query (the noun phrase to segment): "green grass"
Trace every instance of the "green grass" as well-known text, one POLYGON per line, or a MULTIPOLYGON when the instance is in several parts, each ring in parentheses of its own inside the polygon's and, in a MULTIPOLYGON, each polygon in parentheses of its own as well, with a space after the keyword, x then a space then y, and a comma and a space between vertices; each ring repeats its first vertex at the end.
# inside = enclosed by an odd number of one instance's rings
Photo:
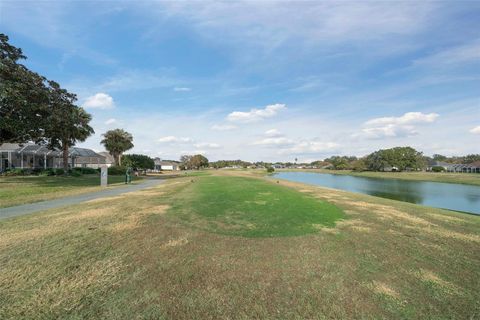
POLYGON ((179 201, 174 204, 170 213, 187 221, 190 225, 223 234, 254 237, 297 236, 317 232, 321 226, 331 227, 335 225, 335 221, 343 217, 342 211, 333 205, 287 188, 256 179, 240 177, 219 177, 211 176, 199 179, 192 183, 178 194, 179 201))
MULTIPOLYGON (((53 199, 87 192, 91 191, 100 190, 100 179, 99 175, 83 175, 79 177, 63 176, 26 176, 0 177, 0 207, 8 207, 23 204, 53 199)), ((124 183, 124 176, 108 176, 109 185, 118 185, 124 183)), ((134 181, 138 178, 133 177, 134 181)))
POLYGON ((372 172, 368 171, 362 172, 357 172, 349 170, 336 170, 314 169, 293 169, 281 170, 278 171, 296 171, 317 172, 334 174, 349 175, 363 177, 368 177, 386 179, 396 179, 418 181, 426 181, 450 183, 476 185, 480 186, 480 174, 470 173, 452 173, 442 172, 438 173, 432 172, 372 172))
MULTIPOLYGON (((480 217, 358 194, 281 181, 279 185, 268 180, 253 180, 243 188, 257 188, 255 182, 275 194, 288 190, 300 196, 330 203, 343 211, 345 219, 336 221, 334 226, 320 229, 316 232, 294 237, 248 237, 219 233, 217 229, 199 227, 183 220, 188 212, 176 214, 173 208, 181 201, 191 201, 205 190, 195 188, 203 181, 224 184, 223 180, 240 175, 247 181, 248 172, 222 172, 211 173, 215 178, 207 176, 189 177, 172 178, 155 188, 30 215, 0 221, 0 319, 476 319, 480 313, 480 217)), ((219 212, 216 218, 191 214, 201 224, 211 219, 221 221, 226 217, 219 212)), ((220 202, 206 197, 204 207, 215 211, 220 202)), ((248 219, 239 219, 240 229, 247 230, 243 222, 248 219)))

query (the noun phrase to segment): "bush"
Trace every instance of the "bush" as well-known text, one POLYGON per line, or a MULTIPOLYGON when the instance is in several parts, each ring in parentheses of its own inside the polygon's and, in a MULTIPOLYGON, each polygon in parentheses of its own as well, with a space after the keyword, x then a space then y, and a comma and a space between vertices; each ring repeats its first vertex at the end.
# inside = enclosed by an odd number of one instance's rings
MULTIPOLYGON (((72 169, 74 170, 70 170, 69 175, 70 173, 70 176, 74 177, 78 177, 82 176, 82 174, 81 170, 76 170, 74 169, 78 169, 76 168, 72 169)), ((77 168, 79 169, 81 169, 81 168, 77 168)))
POLYGON ((272 167, 267 167, 267 171, 268 173, 272 173, 276 170, 272 167))
POLYGON ((64 175, 65 172, 64 169, 60 168, 56 168, 58 169, 54 169, 56 170, 54 171, 57 176, 60 175, 64 175))
POLYGON ((5 171, 5 175, 9 176, 13 176, 24 175, 25 171, 24 169, 16 168, 14 169, 8 169, 5 171))
POLYGON ((435 172, 441 172, 445 171, 445 168, 441 166, 434 166, 433 168, 432 166, 432 171, 435 172))
POLYGON ((108 174, 111 175, 125 175, 127 168, 122 166, 112 166, 108 168, 108 174))
POLYGON ((99 172, 97 169, 86 167, 82 168, 81 169, 81 173, 84 174, 95 174, 99 172))

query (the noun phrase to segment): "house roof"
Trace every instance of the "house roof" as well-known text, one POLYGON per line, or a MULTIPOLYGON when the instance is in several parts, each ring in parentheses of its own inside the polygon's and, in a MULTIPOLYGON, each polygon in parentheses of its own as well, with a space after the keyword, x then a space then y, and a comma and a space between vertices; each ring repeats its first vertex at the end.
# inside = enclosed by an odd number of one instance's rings
MULTIPOLYGON (((24 144, 23 145, 17 144, 10 144, 0 144, 0 150, 5 150, 19 152, 17 153, 36 155, 61 156, 62 152, 57 148, 49 149, 47 146, 30 143, 24 144)), ((71 147, 69 150, 69 157, 104 157, 98 154, 91 149, 75 147, 71 147)))
POLYGON ((104 152, 99 152, 98 154, 104 157, 105 157, 106 161, 106 163, 114 163, 115 161, 114 162, 114 158, 109 152, 105 151, 102 151, 104 152))

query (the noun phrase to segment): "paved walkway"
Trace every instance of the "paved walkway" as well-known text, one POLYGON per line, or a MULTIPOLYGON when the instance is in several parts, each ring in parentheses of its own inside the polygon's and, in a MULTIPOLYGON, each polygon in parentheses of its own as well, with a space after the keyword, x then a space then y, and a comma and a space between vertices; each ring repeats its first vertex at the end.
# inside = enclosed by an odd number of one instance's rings
POLYGON ((62 198, 51 200, 22 205, 4 208, 0 208, 0 219, 17 216, 33 213, 39 211, 55 208, 76 204, 83 202, 100 198, 109 197, 153 187, 163 183, 164 180, 158 179, 147 179, 137 184, 134 184, 108 188, 99 191, 64 197, 62 198))

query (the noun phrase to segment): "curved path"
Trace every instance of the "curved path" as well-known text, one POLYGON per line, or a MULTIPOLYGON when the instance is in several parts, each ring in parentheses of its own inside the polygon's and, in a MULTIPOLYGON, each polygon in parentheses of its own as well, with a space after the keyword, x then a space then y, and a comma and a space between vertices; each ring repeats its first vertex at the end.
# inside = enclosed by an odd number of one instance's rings
POLYGON ((110 188, 107 188, 103 190, 65 197, 57 199, 27 204, 4 208, 0 208, 0 219, 28 214, 49 209, 61 207, 76 204, 83 202, 100 198, 109 197, 153 187, 163 183, 164 180, 158 179, 147 179, 139 183, 110 188))

